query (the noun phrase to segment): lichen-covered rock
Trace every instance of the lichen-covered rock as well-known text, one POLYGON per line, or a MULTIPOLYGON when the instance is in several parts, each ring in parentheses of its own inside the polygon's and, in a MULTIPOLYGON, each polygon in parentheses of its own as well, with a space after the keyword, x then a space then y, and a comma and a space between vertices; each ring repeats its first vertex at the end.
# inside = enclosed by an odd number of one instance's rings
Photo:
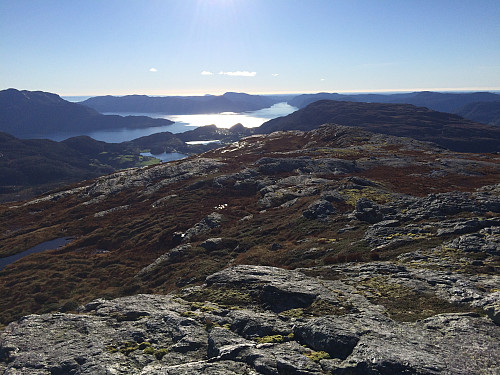
POLYGON ((228 329, 216 327, 210 331, 208 341, 208 350, 207 355, 209 359, 214 358, 223 359, 225 360, 229 359, 233 360, 237 358, 239 352, 246 348, 255 347, 256 343, 245 339, 228 329))
POLYGON ((149 265, 145 267, 138 272, 135 277, 139 277, 140 278, 149 276, 155 272, 166 264, 170 261, 180 256, 185 252, 191 248, 191 244, 184 244, 176 247, 170 250, 166 253, 162 255, 149 265))
MULTIPOLYGON (((498 294, 487 292, 496 282, 485 277, 467 281, 463 275, 407 267, 389 262, 374 262, 360 265, 327 266, 337 275, 336 280, 317 279, 301 272, 261 266, 237 266, 223 270, 207 278, 207 284, 168 296, 142 294, 110 300, 98 299, 81 307, 78 314, 61 314, 31 315, 11 324, 0 333, 0 370, 6 374, 274 374, 318 375, 327 373, 338 374, 466 374, 497 373, 500 369, 499 356, 500 328, 498 324, 498 294), (477 294, 461 304, 473 303, 488 312, 490 317, 471 312, 449 313, 432 313, 423 319, 397 320, 391 300, 422 294, 440 304, 436 296, 452 299, 457 290, 477 294), (239 306, 244 301, 245 309, 239 306)), ((414 301, 406 300, 409 309, 414 301)))
POLYGON ((82 197, 93 197, 103 195, 111 195, 130 188, 147 186, 144 194, 151 194, 160 189, 171 184, 197 176, 203 175, 220 167, 224 164, 216 160, 204 158, 198 158, 191 160, 184 160, 179 162, 162 164, 148 168, 133 168, 121 171, 96 179, 95 182, 88 186, 80 193, 82 197))
POLYGON ((309 205, 307 209, 303 211, 303 216, 309 219, 320 219, 324 220, 326 217, 335 213, 335 210, 333 206, 329 201, 325 200, 317 200, 309 205))
POLYGON ((209 286, 219 286, 221 285, 243 288, 254 295, 264 304, 274 311, 279 312, 295 308, 300 308, 309 306, 316 298, 320 293, 324 292, 326 297, 335 300, 333 293, 329 292, 322 284, 298 272, 284 270, 279 268, 247 265, 249 266, 239 266, 223 270, 208 277, 206 281, 209 286))
POLYGON ((499 301, 496 302, 485 306, 485 311, 486 311, 488 315, 495 324, 500 325, 500 298, 499 296, 499 301))
POLYGON ((188 242, 195 237, 208 232, 212 229, 220 226, 223 216, 217 212, 213 212, 207 216, 190 228, 184 233, 183 240, 184 242, 188 242))
POLYGON ((329 318, 320 318, 314 319, 303 325, 296 327, 294 332, 297 338, 308 346, 317 351, 325 351, 333 358, 345 359, 350 355, 360 339, 360 335, 357 331, 355 327, 349 327, 344 322, 342 318, 329 318))
POLYGON ((500 226, 497 226, 481 229, 478 233, 461 236, 453 240, 446 245, 468 253, 482 253, 499 256, 500 254, 500 226))
POLYGON ((360 198, 356 203, 355 209, 353 213, 354 217, 361 221, 364 221, 370 223, 376 223, 384 220, 384 218, 380 205, 377 204, 365 198, 360 198))
POLYGON ((298 170, 301 173, 330 174, 338 175, 359 170, 354 162, 341 159, 329 158, 313 159, 309 157, 287 158, 277 158, 266 157, 259 159, 257 163, 259 172, 265 174, 276 174, 298 170))

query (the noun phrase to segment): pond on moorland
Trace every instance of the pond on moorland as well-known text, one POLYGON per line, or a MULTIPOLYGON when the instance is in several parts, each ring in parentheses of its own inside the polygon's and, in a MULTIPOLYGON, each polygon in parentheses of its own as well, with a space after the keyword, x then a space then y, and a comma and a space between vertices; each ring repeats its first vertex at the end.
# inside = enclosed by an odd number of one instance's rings
POLYGON ((52 250, 57 249, 67 244, 74 239, 71 237, 61 237, 41 243, 22 252, 11 256, 0 258, 0 271, 5 267, 28 255, 48 250, 52 250))

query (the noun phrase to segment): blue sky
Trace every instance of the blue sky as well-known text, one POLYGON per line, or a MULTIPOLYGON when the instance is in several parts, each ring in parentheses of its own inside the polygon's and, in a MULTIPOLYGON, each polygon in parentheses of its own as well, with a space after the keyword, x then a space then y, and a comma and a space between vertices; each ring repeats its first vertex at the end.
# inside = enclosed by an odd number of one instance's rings
POLYGON ((229 91, 256 93, 271 93, 434 90, 500 90, 500 0, 208 0, 0 0, 0 87, 54 92, 63 95, 143 94, 158 95, 217 94, 229 91))

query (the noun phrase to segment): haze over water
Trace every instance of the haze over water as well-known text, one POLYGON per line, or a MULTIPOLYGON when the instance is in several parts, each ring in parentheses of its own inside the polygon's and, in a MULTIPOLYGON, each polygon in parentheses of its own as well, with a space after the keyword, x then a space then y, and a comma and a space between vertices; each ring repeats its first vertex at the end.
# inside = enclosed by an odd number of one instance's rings
POLYGON ((147 116, 155 118, 164 118, 175 122, 174 124, 165 126, 136 129, 125 128, 110 130, 104 130, 76 133, 56 133, 44 135, 44 138, 60 141, 74 136, 83 135, 87 135, 97 140, 112 143, 118 143, 161 132, 181 133, 201 126, 213 124, 220 128, 229 128, 236 124, 240 123, 244 126, 250 128, 257 127, 271 119, 287 115, 298 109, 284 102, 275 104, 271 107, 251 112, 239 113, 227 112, 216 114, 174 115, 170 115, 154 113, 118 113, 116 112, 104 114, 114 114, 124 116, 134 115, 139 116, 147 116))

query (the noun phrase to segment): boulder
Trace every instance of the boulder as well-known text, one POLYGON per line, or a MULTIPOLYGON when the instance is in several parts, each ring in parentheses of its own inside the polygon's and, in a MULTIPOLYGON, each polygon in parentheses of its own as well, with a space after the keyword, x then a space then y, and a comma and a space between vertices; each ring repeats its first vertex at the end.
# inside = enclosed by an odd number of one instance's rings
POLYGON ((327 216, 337 213, 333 206, 329 201, 320 199, 310 204, 307 209, 303 211, 303 216, 309 219, 316 219, 325 220, 327 216))
POLYGON ((373 224, 384 220, 384 217, 382 213, 379 205, 365 198, 360 198, 356 203, 355 209, 352 215, 358 220, 367 222, 373 224))

